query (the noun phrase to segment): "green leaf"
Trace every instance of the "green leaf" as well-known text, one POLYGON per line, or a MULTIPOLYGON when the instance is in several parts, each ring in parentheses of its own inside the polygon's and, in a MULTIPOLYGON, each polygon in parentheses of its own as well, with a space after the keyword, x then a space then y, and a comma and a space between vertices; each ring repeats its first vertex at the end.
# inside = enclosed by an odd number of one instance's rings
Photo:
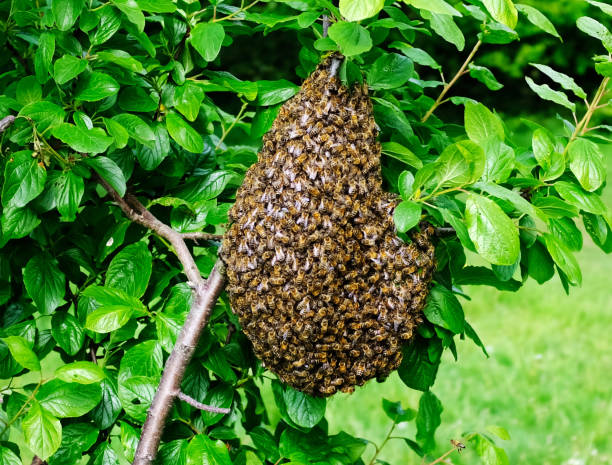
POLYGON ((499 117, 491 112, 487 107, 479 103, 466 102, 464 115, 466 132, 469 138, 478 144, 484 145, 488 139, 494 138, 503 141, 505 138, 505 132, 501 121, 499 117))
POLYGON ((117 94, 119 90, 119 85, 115 79, 109 75, 101 72, 93 72, 88 75, 80 79, 75 92, 74 97, 79 100, 91 102, 98 101, 110 96, 117 94))
POLYGON ((108 50, 104 51, 97 52, 97 58, 102 61, 113 63, 121 67, 134 72, 144 74, 145 70, 141 62, 134 58, 128 53, 122 50, 108 50))
POLYGON ((40 220, 32 210, 26 207, 22 208, 13 207, 9 207, 4 209, 1 222, 2 222, 2 231, 5 241, 12 238, 16 239, 24 237, 31 233, 40 223, 40 220))
POLYGON ((443 410, 442 404, 439 400, 430 390, 422 394, 419 403, 419 407, 416 419, 416 425, 417 429, 416 438, 418 442, 422 445, 424 451, 431 451, 435 446, 434 433, 441 423, 441 414, 443 410))
POLYGON ((553 185, 562 198, 570 204, 580 209, 593 214, 606 215, 607 213, 607 209, 600 196, 594 193, 585 192, 578 185, 565 181, 559 181, 553 185))
POLYGON ((80 350, 84 342, 84 331, 82 326, 78 320, 69 313, 57 311, 53 313, 51 324, 51 332, 53 337, 59 346, 69 355, 73 356, 80 350))
POLYGON ((137 242, 126 247, 117 254, 112 260, 106 272, 105 286, 121 290, 132 296, 139 298, 143 296, 146 290, 152 271, 152 256, 147 246, 144 242, 137 242))
POLYGON ((49 314, 55 310, 61 303, 65 293, 65 275, 60 271, 58 261, 47 253, 42 253, 36 255, 28 261, 23 271, 23 278, 24 284, 28 293, 33 300, 40 312, 44 314, 49 314))
POLYGON ((230 458, 229 451, 225 443, 220 440, 214 441, 204 434, 199 434, 192 439, 187 449, 187 460, 186 465, 199 465, 204 463, 213 465, 232 465, 232 461, 230 458))
POLYGON ((23 207, 41 194, 44 189, 47 177, 47 173, 43 165, 39 163, 37 159, 32 157, 33 153, 28 150, 24 150, 15 153, 6 163, 4 173, 4 184, 2 188, 2 205, 5 207, 23 207))
POLYGON ((385 154, 403 162, 408 165, 420 169, 423 165, 422 161, 415 155, 412 151, 398 143, 394 142, 384 142, 381 144, 382 152, 385 154))
POLYGON ((404 85, 411 77, 414 70, 414 65, 410 59, 398 54, 384 54, 376 60, 368 72, 367 79, 368 84, 371 89, 393 89, 404 85))
POLYGON ((175 108, 184 115, 187 120, 192 122, 196 119, 200 109, 200 107, 204 98, 204 91, 196 84, 188 80, 184 85, 175 87, 174 98, 175 108))
POLYGON ((119 462, 119 458, 117 454, 110 443, 104 442, 97 447, 93 455, 94 459, 91 465, 117 465, 119 462))
POLYGON ((63 122, 65 115, 65 111, 59 106, 53 103, 45 101, 40 101, 26 105, 20 110, 19 115, 30 118, 36 123, 37 130, 42 133, 48 129, 59 126, 63 122))
POLYGON ((111 0, 112 3, 127 17, 130 22, 134 24, 139 32, 143 32, 145 23, 145 18, 143 14, 135 0, 111 0))
POLYGON ((348 57, 361 54, 371 49, 373 44, 369 32, 363 27, 356 23, 351 23, 343 21, 338 21, 329 27, 328 33, 329 37, 338 45, 343 55, 348 57))
POLYGON ((572 172, 585 190, 592 192, 598 189, 603 184, 606 179, 606 168, 603 159, 603 155, 598 145, 592 141, 582 138, 578 138, 571 143, 568 148, 570 163, 569 165, 572 172))
POLYGON ((481 177, 483 173, 485 164, 485 157, 484 152, 478 144, 468 140, 464 140, 455 143, 447 147, 438 158, 436 162, 436 177, 439 186, 461 186, 473 183, 481 177))
POLYGON ((400 402, 393 402, 383 398, 382 403, 383 409, 388 417, 396 424, 413 420, 416 416, 417 412, 411 408, 405 409, 403 408, 400 402))
POLYGON ((440 362, 440 357, 433 360, 429 357, 428 350, 429 346, 427 342, 419 337, 411 343, 406 345, 403 350, 403 358, 400 366, 398 369, 398 373, 401 379, 409 388, 423 391, 427 391, 434 383, 440 362))
POLYGON ((115 330, 126 324, 134 314, 146 314, 146 309, 142 303, 136 298, 118 289, 107 288, 100 286, 91 286, 83 291, 82 295, 94 299, 100 306, 87 316, 85 327, 97 333, 107 333, 115 330))
POLYGON ((38 82, 42 84, 48 80, 48 72, 55 50, 55 35, 45 32, 40 35, 39 40, 38 48, 36 51, 34 62, 35 72, 38 82))
POLYGON ((52 0, 52 11, 57 26, 60 31, 68 31, 75 23, 84 5, 83 0, 52 0))
POLYGON ((60 421, 35 401, 31 406, 27 414, 23 419, 22 426, 25 441, 31 451, 35 454, 42 460, 47 460, 59 447, 61 443, 62 429, 60 421))
POLYGON ((112 117, 112 120, 120 124, 124 128, 126 129, 130 137, 141 144, 151 147, 155 146, 156 136, 152 129, 144 120, 137 116, 129 113, 122 113, 112 117))
POLYGON ((201 153, 204 149, 204 143, 200 134, 189 125, 179 116, 174 113, 169 113, 166 117, 166 127, 170 136, 182 147, 186 150, 193 153, 201 153))
POLYGON ((498 447, 486 437, 480 434, 475 434, 470 439, 472 447, 485 465, 509 465, 509 460, 504 450, 498 447))
POLYGON ((455 16, 462 16, 461 13, 451 6, 450 4, 443 0, 404 0, 404 2, 413 7, 419 9, 425 10, 437 14, 455 16))
POLYGON ((100 156, 97 157, 84 159, 82 162, 94 169, 109 185, 115 189, 120 196, 125 195, 126 187, 126 182, 124 174, 116 163, 108 157, 100 156))
POLYGON ((257 89, 258 87, 256 104, 262 106, 277 105, 275 104, 280 103, 290 98, 299 91, 299 87, 289 81, 285 80, 270 81, 262 80, 257 82, 257 89))
POLYGON ((44 409, 61 418, 77 418, 84 415, 95 407, 101 401, 101 390, 99 384, 85 384, 67 383, 58 379, 54 379, 43 384, 36 394, 36 399, 44 409))
POLYGON ((529 5, 523 4, 516 4, 515 6, 517 10, 526 16, 531 23, 545 32, 557 38, 561 39, 561 37, 558 33, 552 22, 543 14, 537 9, 529 5))
POLYGON ((577 19, 577 26, 579 29, 592 37, 599 39, 609 53, 612 53, 612 33, 602 24, 596 20, 587 16, 577 19))
POLYGON ((51 189, 55 199, 57 208, 62 216, 62 220, 67 221, 74 221, 84 192, 84 179, 71 170, 62 172, 52 185, 51 189))
POLYGON ((219 54, 225 35, 225 31, 222 25, 217 23, 199 23, 191 31, 190 43, 205 60, 209 62, 214 60, 219 54))
POLYGON ((556 148, 553 140, 548 131, 542 128, 539 128, 534 131, 532 138, 532 146, 535 157, 539 165, 546 169, 550 167, 552 154, 556 148))
POLYGON ((1 339, 7 345, 10 352, 14 359, 23 367, 31 371, 41 371, 40 363, 30 344, 22 336, 9 336, 1 339))
POLYGON ((584 99, 588 96, 583 89, 576 83, 574 79, 567 75, 563 73, 556 71, 550 67, 546 65, 531 63, 531 67, 532 66, 536 68, 555 82, 561 85, 564 89, 572 91, 578 98, 584 99))
POLYGON ((22 465, 22 461, 12 450, 7 447, 0 446, 0 462, 4 465, 22 465))
POLYGON ((540 97, 545 100, 551 101, 567 108, 574 112, 576 108, 575 104, 570 101, 565 93, 551 89, 547 84, 541 85, 536 84, 528 75, 525 78, 530 88, 540 97))
POLYGON ((89 384, 98 383, 103 380, 106 376, 102 368, 92 362, 84 361, 77 361, 59 367, 55 372, 55 376, 59 379, 68 383, 89 384))
POLYGON ((414 186, 415 178, 413 174, 409 171, 403 171, 398 178, 398 189, 403 200, 409 200, 412 196, 414 192, 414 186))
POLYGON ((483 148, 486 156, 484 171, 482 177, 484 181, 501 183, 507 180, 515 167, 515 154, 512 148, 496 138, 490 138, 484 143, 483 148))
POLYGON ((167 130, 163 124, 159 123, 155 123, 153 127, 153 131, 155 138, 152 148, 144 145, 139 146, 135 151, 135 154, 140 164, 145 170, 150 171, 156 169, 167 156, 170 152, 170 142, 167 130))
POLYGON ((95 127, 91 129, 87 129, 80 125, 78 126, 68 123, 63 123, 52 130, 53 136, 65 143, 73 149, 78 152, 95 154, 105 152, 113 142, 112 138, 106 135, 103 129, 95 127))
POLYGON ((416 226, 419 222, 421 217, 421 205, 417 203, 404 200, 398 204, 394 211, 393 216, 398 232, 404 233, 416 226))
POLYGON ((535 207, 517 192, 496 184, 490 183, 480 182, 475 184, 473 188, 482 190, 494 196, 511 202, 518 211, 524 214, 529 215, 533 218, 538 218, 545 222, 548 218, 539 208, 535 207))
POLYGON ((518 228, 496 203, 489 199, 479 195, 470 194, 467 200, 465 217, 469 235, 475 246, 478 253, 489 262, 498 265, 513 265, 517 259, 520 251, 518 228))
POLYGON ((114 8, 105 8, 101 10, 100 17, 100 21, 99 25, 91 39, 91 44, 94 46, 102 44, 108 40, 118 31, 121 24, 121 16, 114 8))
POLYGON ((464 330, 464 313, 460 303, 453 293, 443 286, 437 284, 431 289, 427 304, 423 312, 430 322, 449 330, 456 334, 461 334, 464 330))
POLYGON ((374 16, 380 12, 384 6, 384 0, 340 0, 339 5, 340 12, 345 19, 349 21, 360 21, 374 16))
POLYGON ((511 0, 482 0, 482 2, 488 11, 495 20, 507 26, 512 29, 514 29, 518 20, 518 13, 516 8, 511 0))
POLYGON ((153 13, 173 13, 177 8, 176 4, 171 0, 136 0, 139 7, 142 10, 153 13))
POLYGON ((541 284, 542 284, 550 280, 554 275, 554 263, 550 255, 544 245, 543 245, 537 240, 531 247, 527 249, 527 259, 528 275, 541 284))
POLYGON ((503 88, 503 84, 499 83, 492 72, 488 68, 471 64, 469 66, 469 72, 470 76, 486 85, 487 88, 494 91, 499 90, 503 88))
POLYGON ((310 396, 304 393, 287 386, 284 391, 284 399, 287 410, 287 414, 292 421, 299 426, 307 428, 312 428, 321 421, 325 414, 326 402, 324 398, 310 396))
POLYGON ((570 282, 574 285, 580 285, 582 281, 582 274, 578 263, 574 255, 568 246, 556 237, 550 234, 544 234, 543 237, 546 247, 557 266, 564 272, 570 282))
POLYGON ((42 89, 36 78, 33 76, 26 76, 19 80, 15 93, 16 95, 16 99, 21 105, 26 105, 42 100, 42 89))
POLYGON ((550 232, 562 242, 567 245, 570 250, 577 251, 582 250, 583 242, 582 232, 577 227, 572 219, 566 218, 562 218, 558 219, 549 219, 549 226, 550 232))
POLYGON ((421 49, 413 47, 409 44, 400 42, 394 42, 389 45, 390 48, 394 48, 399 50, 403 54, 412 60, 413 62, 423 66, 427 66, 437 70, 441 70, 441 67, 430 54, 421 49))
POLYGON ((106 118, 103 118, 104 123, 107 130, 110 135, 114 138, 114 142, 117 148, 122 148, 126 146, 129 138, 129 133, 121 124, 114 120, 106 118))
POLYGON ((442 38, 448 42, 453 44, 461 52, 465 47, 465 38, 460 28, 456 24, 452 16, 432 13, 421 10, 421 16, 430 21, 431 28, 442 38))
POLYGON ((59 85, 63 85, 76 77, 84 71, 87 67, 87 61, 70 55, 65 55, 54 62, 54 79, 59 85))
POLYGON ((534 206, 538 208, 546 215, 551 218, 572 217, 578 216, 580 210, 574 206, 567 203, 557 197, 552 196, 544 197, 538 196, 533 201, 534 206))

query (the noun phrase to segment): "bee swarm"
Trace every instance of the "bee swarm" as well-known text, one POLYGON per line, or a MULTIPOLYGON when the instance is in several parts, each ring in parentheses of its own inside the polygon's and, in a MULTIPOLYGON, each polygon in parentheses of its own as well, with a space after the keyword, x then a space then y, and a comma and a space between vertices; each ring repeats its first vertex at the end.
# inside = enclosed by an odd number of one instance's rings
POLYGON ((382 190, 380 151, 371 103, 365 87, 347 88, 333 75, 339 58, 330 57, 305 81, 299 93, 283 105, 271 129, 265 136, 258 162, 249 169, 230 213, 231 226, 224 239, 221 255, 227 266, 228 288, 231 304, 258 357, 287 384, 312 395, 329 396, 338 391, 350 392, 373 377, 381 378, 398 368, 402 358, 401 345, 412 337, 419 323, 434 269, 434 248, 430 241, 433 229, 425 224, 408 245, 397 237, 392 215, 398 199, 382 190))

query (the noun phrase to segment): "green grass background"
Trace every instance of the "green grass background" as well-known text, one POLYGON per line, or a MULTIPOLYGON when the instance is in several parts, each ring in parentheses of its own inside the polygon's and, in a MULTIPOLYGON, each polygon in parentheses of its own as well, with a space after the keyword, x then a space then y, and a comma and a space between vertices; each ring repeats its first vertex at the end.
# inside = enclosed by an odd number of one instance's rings
MULTIPOLYGON (((450 353, 445 354, 433 391, 443 403, 442 424, 436 435, 438 456, 450 448, 450 439, 459 439, 467 432, 485 430, 488 425, 501 425, 509 431, 512 440, 497 442, 506 449, 512 465, 610 465, 612 459, 612 257, 604 255, 585 234, 585 244, 578 256, 583 272, 583 285, 566 296, 558 278, 540 286, 531 279, 518 293, 500 292, 492 288, 465 288, 473 300, 463 302, 466 317, 476 329, 489 351, 489 359, 470 341, 458 341, 459 361, 455 362, 450 353)), ((327 416, 331 431, 344 431, 380 443, 391 423, 382 412, 381 398, 400 402, 417 409, 419 394, 405 387, 395 373, 383 384, 371 382, 351 395, 335 395, 328 403, 327 416)), ((389 442, 379 457, 392 464, 417 465, 422 462, 400 439, 389 442)), ((452 454, 452 464, 480 464, 473 452, 468 450, 460 456, 452 454)), ((399 426, 394 435, 414 438, 414 423, 399 426)), ((607 205, 612 205, 612 188, 608 185, 605 198, 607 205)), ((612 168, 612 146, 606 152, 609 173, 612 168)), ((372 456, 373 448, 369 447, 364 459, 372 456)))

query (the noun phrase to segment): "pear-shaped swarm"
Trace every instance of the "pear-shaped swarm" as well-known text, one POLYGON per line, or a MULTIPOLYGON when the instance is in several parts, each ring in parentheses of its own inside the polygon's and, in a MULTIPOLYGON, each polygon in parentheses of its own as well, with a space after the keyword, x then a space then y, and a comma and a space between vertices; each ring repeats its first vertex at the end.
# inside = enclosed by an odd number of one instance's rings
POLYGON ((434 249, 430 241, 432 226, 423 226, 409 245, 396 236, 392 213, 399 200, 381 189, 380 151, 371 103, 365 88, 348 89, 330 72, 339 58, 331 56, 304 83, 298 94, 283 105, 271 129, 265 136, 258 162, 249 169, 230 214, 231 226, 223 242, 221 255, 227 266, 228 288, 231 304, 258 357, 285 382, 297 389, 318 396, 328 396, 339 390, 349 392, 373 377, 382 378, 398 367, 401 361, 401 345, 412 337, 419 322, 434 268, 434 249))

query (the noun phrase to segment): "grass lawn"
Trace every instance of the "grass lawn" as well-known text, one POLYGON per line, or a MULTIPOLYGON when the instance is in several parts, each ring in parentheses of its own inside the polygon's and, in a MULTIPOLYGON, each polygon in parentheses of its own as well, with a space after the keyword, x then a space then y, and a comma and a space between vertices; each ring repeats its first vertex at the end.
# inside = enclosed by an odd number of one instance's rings
MULTIPOLYGON (((443 403, 442 425, 436 434, 439 456, 450 448, 449 439, 460 439, 463 433, 483 430, 489 425, 501 425, 510 432, 511 440, 503 443, 512 465, 612 465, 612 326, 612 258, 605 255, 587 238, 578 258, 583 270, 583 287, 572 288, 570 297, 566 296, 557 278, 541 287, 531 279, 518 293, 503 293, 491 288, 467 288, 473 300, 464 304, 466 316, 479 333, 490 353, 490 360, 471 342, 458 341, 459 362, 455 362, 449 354, 445 355, 433 391, 443 403)), ((351 395, 337 395, 329 401, 327 416, 331 431, 344 430, 352 434, 380 442, 389 428, 389 422, 381 411, 382 397, 417 408, 419 394, 405 387, 396 374, 382 384, 371 382, 351 395)), ((420 460, 402 441, 389 441, 380 458, 394 465, 420 464, 420 460)), ((451 462, 459 464, 477 464, 479 460, 468 450, 460 457, 454 453, 451 462)), ((414 438, 414 423, 397 430, 397 435, 414 438)), ((612 189, 608 185, 606 203, 612 206, 612 189)), ((612 150, 608 150, 608 166, 612 169, 612 150)), ((364 458, 373 454, 370 448, 364 458)))

